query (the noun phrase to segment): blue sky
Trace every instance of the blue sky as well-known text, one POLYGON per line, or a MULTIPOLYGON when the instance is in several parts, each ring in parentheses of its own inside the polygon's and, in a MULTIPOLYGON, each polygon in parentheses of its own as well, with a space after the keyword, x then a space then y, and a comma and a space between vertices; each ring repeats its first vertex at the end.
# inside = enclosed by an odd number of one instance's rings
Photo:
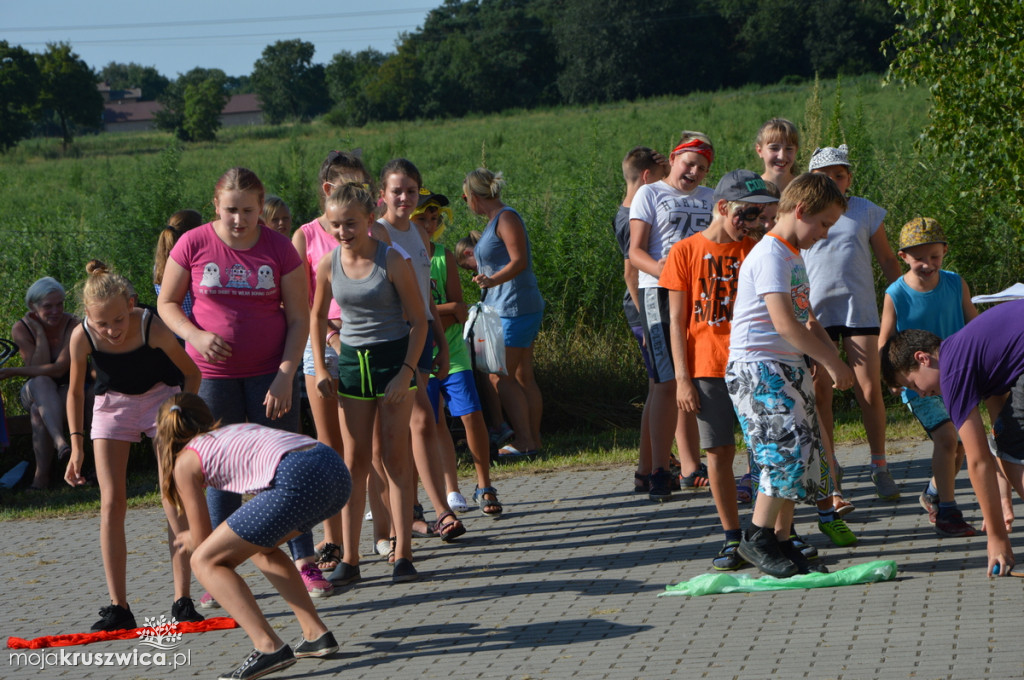
POLYGON ((358 52, 368 47, 392 53, 399 34, 420 28, 429 10, 440 5, 443 0, 372 0, 368 2, 314 2, 310 0, 242 0, 236 3, 212 2, 208 0, 173 0, 164 3, 151 0, 0 0, 0 39, 36 52, 44 51, 46 42, 66 41, 95 71, 112 61, 153 66, 170 79, 195 67, 219 68, 231 76, 248 75, 265 46, 278 40, 298 38, 316 45, 315 62, 327 64, 338 51, 358 52))

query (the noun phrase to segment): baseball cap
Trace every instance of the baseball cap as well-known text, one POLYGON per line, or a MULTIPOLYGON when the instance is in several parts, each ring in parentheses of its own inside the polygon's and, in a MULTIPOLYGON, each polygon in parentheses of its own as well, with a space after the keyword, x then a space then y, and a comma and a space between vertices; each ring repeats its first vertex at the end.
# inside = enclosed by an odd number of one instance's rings
POLYGON ((419 197, 417 207, 423 207, 432 202, 436 204, 439 207, 444 207, 449 205, 449 200, 444 194, 436 194, 425 188, 421 188, 419 192, 419 197))
POLYGON ((906 223, 901 230, 898 249, 902 250, 916 246, 935 243, 947 244, 946 238, 939 223, 934 218, 918 217, 906 223))
POLYGON ((779 199, 769 193, 763 179, 754 172, 747 170, 735 170, 727 173, 720 180, 715 189, 713 199, 716 203, 721 200, 754 203, 777 203, 779 199))
POLYGON ((808 168, 809 172, 819 169, 839 165, 850 167, 848 148, 847 144, 843 144, 838 147, 828 147, 816 148, 811 157, 808 168))

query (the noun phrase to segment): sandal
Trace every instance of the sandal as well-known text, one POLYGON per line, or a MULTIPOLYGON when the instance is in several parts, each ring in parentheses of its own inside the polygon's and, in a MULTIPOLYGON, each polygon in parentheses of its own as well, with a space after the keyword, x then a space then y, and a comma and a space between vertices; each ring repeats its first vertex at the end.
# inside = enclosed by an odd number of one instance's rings
POLYGON ((340 545, 328 542, 321 547, 316 556, 316 563, 318 568, 322 571, 333 571, 341 561, 341 556, 340 545))
POLYGON ((752 502, 753 494, 752 479, 751 475, 749 473, 742 475, 740 482, 737 486, 737 503, 748 504, 752 502))
POLYGON ((493 518, 498 518, 503 513, 503 505, 498 501, 496 488, 492 487, 481 488, 477 487, 473 495, 474 502, 478 503, 481 511, 485 514, 493 518), (492 495, 491 499, 486 498, 487 495, 492 495), (490 512, 487 508, 491 508, 490 512), (492 509, 497 507, 497 510, 492 509))
POLYGON ((649 475, 640 474, 639 472, 635 472, 634 477, 634 493, 646 493, 650 490, 649 479, 649 475))
POLYGON ((394 563, 395 559, 396 537, 392 537, 385 539, 381 539, 375 542, 374 552, 381 557, 386 557, 388 563, 394 563))
POLYGON ((434 526, 434 532, 439 535, 442 541, 447 543, 460 536, 466 533, 465 527, 453 512, 447 512, 438 519, 434 526), (447 518, 451 518, 451 521, 444 523, 447 518))

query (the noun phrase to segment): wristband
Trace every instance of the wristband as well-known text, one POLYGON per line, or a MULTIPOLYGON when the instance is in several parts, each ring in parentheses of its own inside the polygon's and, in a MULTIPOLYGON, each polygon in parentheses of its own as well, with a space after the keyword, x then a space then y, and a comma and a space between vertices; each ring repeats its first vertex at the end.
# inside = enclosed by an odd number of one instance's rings
POLYGON ((78 435, 82 436, 84 440, 85 436, 84 433, 80 432, 71 432, 69 435, 69 437, 73 436, 78 435))
POLYGON ((335 330, 331 330, 327 335, 325 341, 329 343, 332 338, 338 335, 339 335, 339 331, 335 330))
POLYGON ((407 362, 403 362, 403 366, 410 368, 410 369, 413 373, 415 376, 416 370, 412 365, 411 365, 407 362))

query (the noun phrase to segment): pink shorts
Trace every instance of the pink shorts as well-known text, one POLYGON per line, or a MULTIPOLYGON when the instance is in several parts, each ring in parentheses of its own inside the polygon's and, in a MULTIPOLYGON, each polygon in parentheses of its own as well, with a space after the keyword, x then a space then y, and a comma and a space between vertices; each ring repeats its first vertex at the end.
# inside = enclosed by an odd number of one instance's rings
POLYGON ((159 407, 166 399, 180 391, 179 387, 159 383, 148 391, 139 395, 129 395, 113 391, 109 391, 95 397, 91 434, 91 439, 106 439, 130 442, 140 442, 142 433, 153 439, 156 433, 156 420, 159 407))

